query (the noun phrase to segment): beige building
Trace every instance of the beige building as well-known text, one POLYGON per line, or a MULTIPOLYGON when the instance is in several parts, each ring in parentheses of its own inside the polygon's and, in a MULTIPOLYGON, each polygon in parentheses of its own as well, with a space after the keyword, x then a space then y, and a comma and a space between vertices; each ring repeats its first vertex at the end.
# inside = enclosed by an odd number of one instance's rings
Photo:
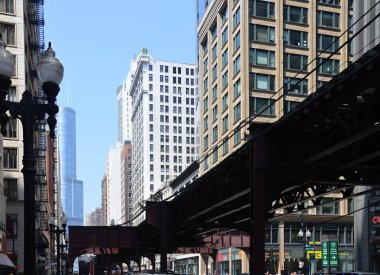
POLYGON ((348 39, 351 33, 346 31, 352 20, 352 0, 265 0, 214 0, 210 1, 198 1, 198 13, 199 80, 201 112, 200 116, 201 174, 206 172, 243 144, 246 127, 241 127, 250 116, 257 122, 274 122, 310 94, 316 91, 317 87, 330 80, 332 76, 346 68, 351 57, 351 43, 341 49, 315 71, 310 72, 348 39))
MULTIPOLYGON (((293 108, 335 75, 345 69, 349 64, 352 57, 352 43, 345 44, 353 32, 347 30, 352 23, 353 11, 353 0, 198 0, 198 49, 200 109, 200 168, 201 174, 206 173, 243 144, 248 120, 258 122, 274 122, 293 108)), ((332 202, 303 213, 303 218, 312 235, 310 240, 316 251, 321 251, 321 242, 330 238, 339 239, 339 245, 342 250, 339 266, 347 271, 353 269, 353 220, 351 215, 335 224, 327 225, 322 222, 334 216, 345 215, 353 210, 352 200, 345 200, 337 203, 332 202)), ((299 217, 295 214, 271 221, 266 228, 267 267, 279 274, 282 269, 296 271, 303 256, 303 250, 298 237, 301 222, 299 217)), ((239 251, 221 250, 223 261, 218 263, 220 270, 229 270, 229 274, 248 271, 246 260, 240 257, 239 251)), ((309 258, 308 269, 314 272, 322 268, 322 261, 314 254, 309 258)), ((339 195, 334 194, 323 199, 327 203, 339 195)))

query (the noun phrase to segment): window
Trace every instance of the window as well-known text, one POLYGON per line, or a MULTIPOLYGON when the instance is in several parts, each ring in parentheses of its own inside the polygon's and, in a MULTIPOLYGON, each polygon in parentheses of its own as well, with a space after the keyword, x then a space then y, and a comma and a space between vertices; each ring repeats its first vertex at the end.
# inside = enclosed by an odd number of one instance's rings
POLYGON ((4 178, 4 193, 8 200, 16 200, 18 199, 17 186, 17 179, 12 179, 4 178))
POLYGON ((250 77, 250 89, 262 90, 269 91, 275 91, 275 76, 273 75, 262 74, 254 73, 252 74, 251 72, 250 77), (252 78, 253 76, 253 80, 252 78))
POLYGON ((7 227, 6 237, 10 239, 12 238, 17 239, 17 231, 18 233, 17 226, 17 214, 6 214, 6 229, 7 227))
POLYGON ((322 198, 321 204, 324 204, 317 207, 317 214, 332 215, 339 215, 339 201, 333 201, 333 199, 331 198, 322 198))
POLYGON ((270 2, 258 0, 250 0, 249 3, 249 16, 253 16, 269 18, 275 18, 275 4, 270 2))
POLYGON ((228 26, 223 30, 222 35, 222 48, 228 41, 228 26))
POLYGON ((308 33, 294 30, 286 29, 284 32, 284 41, 286 45, 294 46, 298 47, 302 47, 307 48, 308 46, 308 33))
POLYGON ((212 62, 216 59, 217 55, 218 48, 217 47, 217 43, 213 46, 211 54, 212 62))
POLYGON ((153 74, 149 74, 149 81, 153 81, 153 74))
POLYGON ((333 5, 339 6, 340 4, 340 0, 318 0, 318 3, 324 4, 333 5))
POLYGON ((241 82, 239 78, 234 84, 234 99, 235 99, 240 96, 241 92, 241 82))
POLYGON ((153 66, 151 65, 149 65, 148 69, 149 71, 153 71, 153 66))
POLYGON ((222 149, 223 156, 224 155, 228 153, 228 140, 224 140, 224 142, 222 147, 223 151, 222 149))
POLYGON ((212 82, 216 80, 217 76, 217 63, 212 69, 212 82))
POLYGON ((227 132, 229 127, 229 119, 227 114, 222 120, 222 132, 223 134, 227 132))
POLYGON ((235 129, 234 132, 234 144, 235 146, 239 144, 241 141, 241 133, 240 129, 235 129))
POLYGON ((222 21, 222 25, 227 21, 228 17, 228 7, 226 6, 221 10, 220 15, 222 21))
POLYGON ((228 93, 226 94, 222 97, 222 112, 224 112, 228 107, 228 93))
POLYGON ((212 110, 212 121, 215 122, 218 118, 218 105, 216 105, 212 110))
POLYGON ((318 50, 332 52, 336 51, 339 47, 339 37, 327 35, 317 35, 317 46, 318 50))
POLYGON ((222 54, 222 68, 224 68, 228 63, 228 49, 226 49, 222 54))
POLYGON ((213 135, 213 143, 215 143, 218 139, 218 126, 215 126, 213 129, 212 133, 213 135))
POLYGON ((7 123, 6 126, 6 134, 5 132, 4 138, 17 138, 17 119, 11 118, 10 118, 7 123))
POLYGON ((212 102, 216 102, 214 101, 216 100, 218 96, 218 92, 217 85, 215 85, 212 90, 212 102))
POLYGON ((262 26, 263 25, 250 24, 249 29, 250 36, 250 40, 256 41, 259 42, 271 43, 275 43, 275 31, 274 27, 262 26))
POLYGON ((13 148, 4 148, 3 151, 3 165, 4 169, 17 169, 17 149, 13 148))
POLYGON ((204 92, 205 94, 208 90, 208 78, 207 76, 204 80, 203 84, 204 92))
POLYGON ((222 76, 222 90, 224 90, 228 85, 228 69, 222 76))
POLYGON ((240 45, 240 31, 234 36, 233 41, 233 52, 237 51, 240 47, 241 43, 240 45))
POLYGON ((208 96, 206 96, 203 101, 203 106, 204 112, 207 112, 208 110, 208 96))
POLYGON ((318 11, 317 14, 317 26, 322 27, 339 28, 340 24, 340 16, 338 13, 334 13, 325 11, 318 11))
POLYGON ((204 131, 207 131, 208 129, 208 116, 207 116, 205 117, 204 118, 204 122, 203 120, 204 127, 204 131))
POLYGON ((307 71, 308 61, 308 56, 293 54, 285 54, 285 61, 284 59, 285 64, 285 68, 289 70, 306 71, 307 71))
POLYGON ((293 110, 299 103, 300 102, 292 101, 285 100, 284 103, 284 114, 286 114, 293 110))
POLYGON ((262 50, 256 49, 252 49, 251 47, 250 52, 250 59, 249 57, 250 63, 250 65, 264 66, 269 67, 275 67, 275 52, 273 51, 262 50))
POLYGON ((240 102, 234 107, 233 111, 234 115, 234 123, 238 122, 239 120, 240 122, 241 116, 241 104, 240 102))
POLYGON ((239 73, 241 69, 241 66, 240 55, 238 55, 233 62, 233 73, 234 77, 237 73, 239 73))
POLYGON ((308 23, 308 9, 294 6, 285 6, 284 13, 284 19, 289 22, 299 23, 306 24, 308 23))
POLYGON ((0 11, 1 13, 5 13, 14 14, 15 13, 14 8, 14 0, 0 0, 0 11))
POLYGON ((322 58, 318 58, 318 64, 322 64, 318 67, 318 72, 322 74, 327 74, 334 75, 338 73, 339 71, 339 60, 329 59, 322 58))
POLYGON ((208 136, 207 134, 204 138, 204 142, 203 140, 204 144, 203 143, 204 147, 203 145, 204 148, 204 151, 208 149, 209 144, 208 143, 208 136))
POLYGON ((302 79, 292 78, 287 77, 285 78, 284 79, 284 85, 285 93, 300 95, 307 95, 308 91, 308 81, 307 79, 301 80, 302 79))
POLYGON ((240 23, 240 6, 235 12, 233 15, 233 29, 235 29, 240 23))
POLYGON ((250 100, 250 114, 254 114, 267 115, 274 116, 275 114, 275 102, 273 99, 261 98, 255 97, 251 97, 250 100))
POLYGON ((201 44, 202 49, 204 54, 206 54, 208 50, 208 42, 206 38, 201 44))
POLYGON ((10 45, 14 46, 16 45, 15 32, 15 25, 0 23, 0 33, 2 34, 2 38, 4 41, 8 46, 10 45))
POLYGON ((15 102, 16 100, 16 87, 10 87, 8 90, 8 92, 6 96, 6 99, 10 101, 15 102))
POLYGON ((211 40, 214 41, 217 36, 217 24, 215 24, 210 28, 211 40))
POLYGON ((203 72, 205 75, 208 71, 208 58, 206 58, 203 62, 203 72))

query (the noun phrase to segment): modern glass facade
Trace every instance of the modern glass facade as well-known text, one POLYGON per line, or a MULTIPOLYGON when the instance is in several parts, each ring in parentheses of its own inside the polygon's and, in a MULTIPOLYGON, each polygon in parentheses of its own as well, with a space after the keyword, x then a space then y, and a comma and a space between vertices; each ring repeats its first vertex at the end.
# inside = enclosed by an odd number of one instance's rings
POLYGON ((76 178, 76 112, 70 107, 60 107, 60 111, 57 118, 57 125, 59 157, 59 167, 61 187, 61 197, 63 210, 68 220, 68 225, 83 225, 83 182, 76 178))

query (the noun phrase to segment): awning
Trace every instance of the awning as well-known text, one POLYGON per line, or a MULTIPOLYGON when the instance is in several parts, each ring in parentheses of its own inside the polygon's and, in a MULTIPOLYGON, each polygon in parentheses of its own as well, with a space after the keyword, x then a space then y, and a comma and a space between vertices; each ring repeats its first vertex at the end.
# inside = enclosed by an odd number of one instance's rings
POLYGON ((0 253, 0 266, 4 266, 11 267, 15 268, 15 265, 13 263, 6 254, 0 253))

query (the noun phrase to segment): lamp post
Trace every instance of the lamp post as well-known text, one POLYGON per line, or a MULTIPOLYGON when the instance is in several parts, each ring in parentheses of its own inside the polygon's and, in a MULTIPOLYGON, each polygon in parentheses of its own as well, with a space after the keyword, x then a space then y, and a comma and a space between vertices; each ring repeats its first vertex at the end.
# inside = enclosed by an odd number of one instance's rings
POLYGON ((303 247, 303 264, 304 274, 307 275, 308 271, 307 262, 307 254, 306 247, 309 243, 309 240, 311 236, 311 233, 308 228, 306 231, 304 226, 303 219, 301 216, 301 228, 297 235, 299 237, 303 247))
POLYGON ((64 244, 61 244, 61 235, 64 239, 66 235, 66 231, 67 219, 64 215, 61 220, 62 227, 58 226, 60 225, 55 225, 55 219, 53 215, 51 215, 49 219, 50 234, 51 236, 55 235, 56 245, 56 250, 57 256, 56 254, 57 264, 57 270, 56 274, 59 275, 61 274, 61 251, 63 256, 63 249, 68 246, 64 244))
POLYGON ((20 102, 13 102, 5 99, 11 84, 11 78, 14 74, 15 64, 15 57, 5 48, 7 47, 0 34, 0 121, 2 134, 6 133, 6 125, 9 120, 8 111, 11 117, 20 119, 23 131, 23 166, 22 171, 24 178, 24 274, 33 275, 37 274, 36 265, 36 246, 35 195, 35 183, 36 170, 35 165, 33 129, 36 120, 44 119, 46 114, 48 115, 47 121, 50 131, 50 136, 54 138, 54 131, 56 123, 55 115, 58 111, 58 107, 55 103, 59 90, 59 85, 63 77, 63 66, 55 56, 55 54, 49 42, 49 47, 41 59, 36 65, 38 75, 42 83, 42 87, 47 99, 47 103, 38 103, 34 101, 31 91, 25 91, 20 102))

